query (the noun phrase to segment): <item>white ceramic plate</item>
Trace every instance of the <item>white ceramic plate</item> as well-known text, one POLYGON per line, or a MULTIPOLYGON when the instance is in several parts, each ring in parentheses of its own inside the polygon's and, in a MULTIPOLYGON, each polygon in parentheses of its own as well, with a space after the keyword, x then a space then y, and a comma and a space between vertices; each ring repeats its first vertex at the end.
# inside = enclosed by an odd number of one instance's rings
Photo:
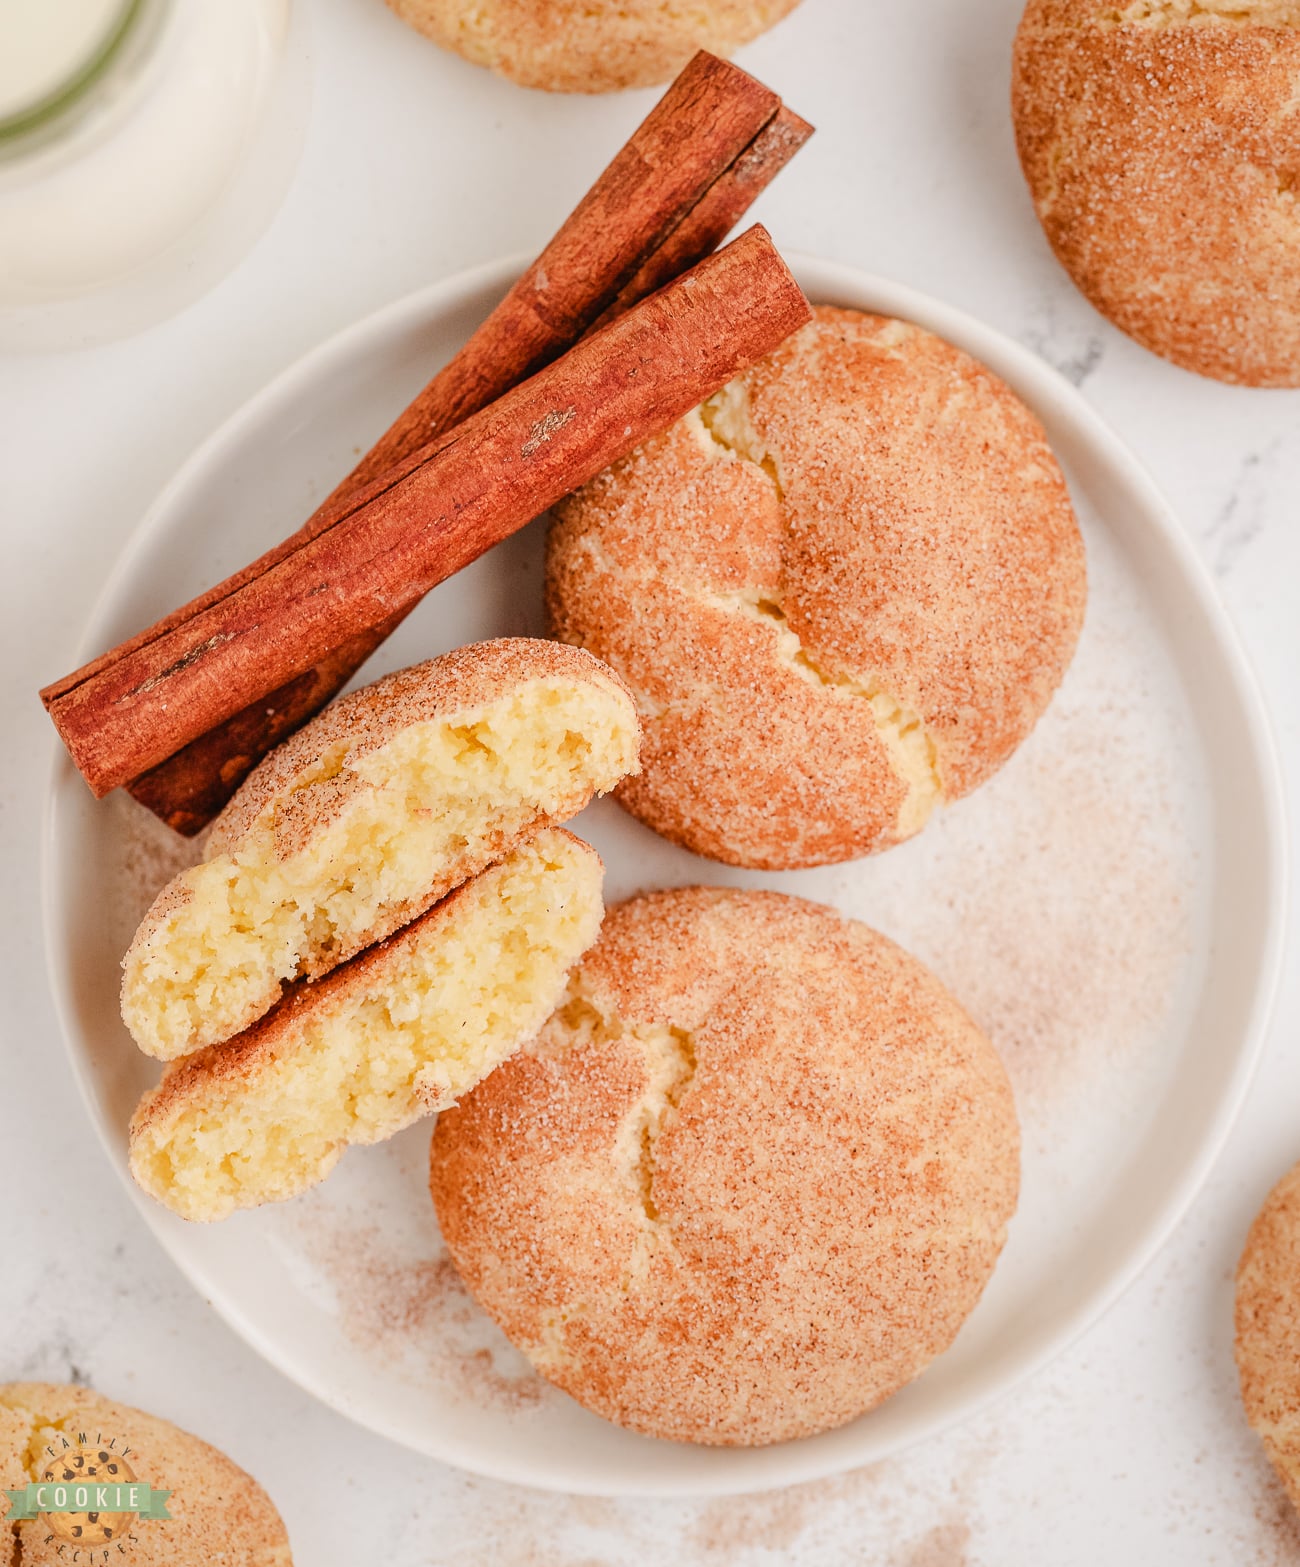
MULTIPOLYGON (((610 899, 647 886, 699 881, 779 887, 828 902, 885 930, 928 962, 991 1033, 1011 1069, 1026 1138, 1022 1204, 991 1286, 952 1349, 901 1395, 843 1430, 761 1450, 709 1450, 656 1442, 608 1426, 538 1380, 468 1299, 442 1252, 424 1185, 427 1125, 378 1148, 350 1151, 328 1183, 295 1202, 193 1227, 135 1194, 155 1234, 196 1286, 266 1359, 341 1412, 413 1448, 484 1474, 570 1492, 688 1494, 756 1489, 823 1475, 875 1460, 964 1416, 1058 1353, 1106 1308, 1160 1245, 1202 1182, 1239 1106, 1260 1046, 1279 961, 1285 855, 1277 771, 1256 688, 1199 563, 1143 471, 1072 387, 1029 353, 958 312, 889 282, 816 260, 796 265, 811 298, 906 317, 938 332, 992 366, 1038 412, 1066 469, 1087 537, 1091 586, 1088 621, 1078 656, 1048 716, 999 776, 904 847, 870 861, 781 876, 736 873, 671 848, 603 801, 576 822, 606 858, 610 899)), ((482 319, 518 268, 502 263, 420 292, 347 331, 284 374, 202 447, 167 488, 132 540, 93 617, 84 652, 97 652, 238 566, 298 523, 413 392, 482 319)), ((135 1050, 117 1018, 118 961, 139 915, 180 859, 172 836, 124 796, 96 804, 60 754, 47 826, 46 915, 50 970, 71 1054, 93 1120, 125 1181, 125 1125, 155 1067, 135 1050)), ((487 635, 540 631, 540 523, 433 593, 376 660, 373 674, 487 635)))

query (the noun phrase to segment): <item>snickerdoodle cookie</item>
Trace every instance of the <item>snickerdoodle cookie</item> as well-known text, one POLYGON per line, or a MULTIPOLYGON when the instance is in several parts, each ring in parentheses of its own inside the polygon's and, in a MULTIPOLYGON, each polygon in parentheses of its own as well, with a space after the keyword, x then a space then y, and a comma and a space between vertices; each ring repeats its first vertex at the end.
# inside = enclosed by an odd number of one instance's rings
POLYGON ((157 896, 123 961, 122 1014, 136 1042, 150 1055, 171 1059, 230 1038, 272 1008, 290 981, 319 976, 408 922, 543 825, 568 819, 637 765, 638 725, 631 697, 616 677, 591 656, 538 639, 514 638, 474 644, 393 674, 339 700, 269 755, 247 779, 213 825, 203 863, 182 872, 157 896))
POLYGON ((624 0, 619 5, 586 3, 582 0, 387 0, 393 12, 440 45, 525 86, 555 91, 594 93, 662 83, 676 74, 699 48, 724 56, 759 35, 796 7, 798 0, 624 0))
POLYGON ((1083 546, 1064 480, 1037 419, 992 372, 939 337, 899 321, 823 305, 812 323, 666 433, 647 442, 561 504, 549 541, 546 602, 554 634, 605 659, 631 686, 643 721, 642 774, 617 788, 619 802, 658 832, 703 855, 734 864, 780 870, 844 860, 896 844, 921 828, 938 802, 963 797, 1003 764, 1042 714, 1074 651, 1087 595, 1083 546))
POLYGON ((1236 1355, 1242 1397, 1249 1422, 1258 1433, 1294 1504, 1300 1508, 1300 1168, 1297 1164, 1273 1189, 1249 1231, 1237 1273, 1236 1314, 1236 1355))
MULTIPOLYGON (((96 1486, 138 1483, 169 1493, 160 1505, 169 1517, 145 1518, 135 1513, 57 1512, 18 1522, 0 1520, 0 1567, 58 1567, 65 1563, 123 1562, 135 1567, 210 1567, 219 1562, 235 1567, 292 1567, 285 1525, 261 1486, 220 1451, 163 1419, 116 1402, 84 1387, 38 1383, 0 1384, 0 1487, 17 1491, 32 1483, 96 1486)), ((0 1509, 13 1510, 1 1496, 0 1509)))
POLYGON ((375 1143, 452 1102, 538 1031, 562 993, 568 971, 596 937, 603 913, 601 861, 592 848, 560 829, 546 829, 519 846, 395 935, 318 981, 296 985, 271 1013, 234 1039, 175 1062, 142 1101, 130 1124, 130 1168, 140 1187, 188 1220, 222 1219, 236 1209, 283 1200, 322 1180, 350 1144, 375 1143))
POLYGON ((1089 0, 1029 0, 1015 43, 1012 102, 1020 156, 1039 217, 1059 259, 1091 303, 1138 342, 1182 367, 1225 381, 1255 386, 1300 385, 1300 31, 1300 0, 1137 0, 1116 6, 1089 0))
POLYGON ((696 888, 645 895, 615 908, 542 1034, 438 1120, 431 1151, 431 1190, 448 1249, 472 1292, 543 1375, 602 1416, 660 1438, 724 1445, 761 1445, 840 1426, 893 1394, 947 1347, 980 1296, 1001 1249, 1018 1194, 1018 1124, 1006 1072, 989 1042, 927 969, 883 937, 825 907, 777 894, 696 888))

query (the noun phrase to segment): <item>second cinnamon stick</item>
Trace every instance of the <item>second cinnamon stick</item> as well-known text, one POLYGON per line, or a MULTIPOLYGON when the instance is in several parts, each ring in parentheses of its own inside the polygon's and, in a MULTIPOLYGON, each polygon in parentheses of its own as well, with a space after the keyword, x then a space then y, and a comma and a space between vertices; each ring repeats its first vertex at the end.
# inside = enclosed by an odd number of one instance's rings
MULTIPOLYGON (((598 316, 603 325, 711 252, 734 226, 752 201, 813 131, 811 126, 787 109, 768 88, 732 64, 703 52, 695 56, 539 256, 482 325, 369 451, 298 534, 247 570, 249 580, 316 530, 338 505, 407 457, 436 433, 446 431, 570 346, 598 316)), ((220 724, 126 785, 133 795, 179 832, 194 833, 209 822, 260 758, 335 695, 400 621, 400 615, 220 724)), ((170 617, 178 625, 210 596, 170 617)))
POLYGON ((201 612, 155 636, 148 633, 42 694, 72 757, 98 796, 128 781, 277 687, 306 673, 344 645, 409 608, 429 590, 654 432, 662 430, 810 319, 809 305, 763 230, 758 226, 454 430, 363 494, 320 532, 251 581, 242 573, 201 612))
MULTIPOLYGON (((569 347, 601 314, 663 241, 676 233, 705 195, 778 114, 781 100, 773 91, 729 62, 702 51, 695 56, 595 183, 541 254, 451 360, 431 380, 298 531, 270 549, 231 580, 253 580, 331 523, 340 505, 569 347)), ((230 590, 223 582, 92 664, 108 661, 185 620, 230 590)))

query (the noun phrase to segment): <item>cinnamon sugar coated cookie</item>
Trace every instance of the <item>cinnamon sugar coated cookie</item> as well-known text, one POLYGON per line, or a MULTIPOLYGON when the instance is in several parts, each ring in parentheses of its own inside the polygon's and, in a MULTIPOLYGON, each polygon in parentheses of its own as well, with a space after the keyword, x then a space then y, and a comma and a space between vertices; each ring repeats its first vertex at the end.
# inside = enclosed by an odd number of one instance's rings
POLYGON ((437 43, 524 86, 564 92, 601 92, 662 83, 673 77, 699 48, 724 56, 753 39, 794 9, 799 0, 625 0, 621 4, 592 4, 587 0, 386 0, 399 17, 437 43))
MULTIPOLYGON (((0 1522, 0 1567, 61 1567, 65 1564, 122 1562, 134 1567, 293 1567, 285 1525, 261 1486, 220 1451, 162 1419, 77 1386, 36 1383, 0 1384, 0 1488, 19 1491, 32 1481, 63 1480, 65 1472, 84 1476, 92 1467, 100 1484, 140 1482, 171 1493, 164 1503, 169 1519, 141 1519, 134 1515, 62 1515, 55 1530, 43 1515, 23 1522, 0 1522)), ((9 1507, 0 1495, 0 1510, 9 1507)))
POLYGON ((780 870, 845 860, 896 844, 919 830, 939 803, 966 795, 1006 760, 1040 717, 1072 656, 1087 595, 1083 545, 1062 475, 1036 418, 992 372, 940 338, 900 321, 822 305, 811 324, 685 419, 607 470, 559 506, 548 544, 547 605, 554 634, 605 659, 631 687, 643 722, 642 773, 617 788, 619 802, 656 831, 703 855, 738 865, 780 870))
POLYGON ((1018 1126, 1008 1078, 992 1046, 930 972, 887 939, 825 907, 777 894, 696 888, 645 895, 611 910, 598 941, 571 977, 567 998, 536 1039, 437 1121, 431 1154, 431 1191, 448 1249, 472 1293, 543 1375, 599 1415, 652 1436, 716 1445, 760 1445, 843 1425, 900 1389, 946 1348, 979 1298, 1000 1252, 1018 1193, 1018 1126))
POLYGON ((1060 261, 1095 307, 1140 344, 1183 367, 1220 380, 1255 386, 1300 386, 1300 14, 1300 0, 1137 0, 1116 6, 1089 0, 1029 0, 1014 45, 1012 104, 1020 156, 1039 218, 1060 261))
POLYGON ((1300 1168, 1297 1164, 1273 1189, 1249 1231, 1237 1273, 1236 1308, 1236 1357, 1242 1397, 1249 1423, 1260 1436, 1267 1454, 1282 1479, 1293 1503, 1300 1508, 1300 1168))
POLYGON ((269 1015, 235 1038, 174 1063, 138 1106, 129 1130, 131 1173, 143 1189, 188 1220, 216 1220, 238 1209, 289 1198, 324 1178, 350 1144, 375 1143, 449 1104, 538 1031, 563 991, 567 972, 596 938, 603 912, 601 860, 588 845, 560 829, 547 829, 523 843, 402 930, 316 983, 299 983, 269 1015))
POLYGON ((203 863, 182 872, 157 896, 123 961, 122 1015, 137 1043, 150 1055, 169 1060, 230 1038, 269 1010, 294 979, 319 976, 405 924, 547 822, 567 820, 636 765, 639 726, 630 696, 617 677, 591 657, 541 640, 518 638, 481 642, 392 674, 337 701, 268 756, 252 773, 214 823, 203 863))

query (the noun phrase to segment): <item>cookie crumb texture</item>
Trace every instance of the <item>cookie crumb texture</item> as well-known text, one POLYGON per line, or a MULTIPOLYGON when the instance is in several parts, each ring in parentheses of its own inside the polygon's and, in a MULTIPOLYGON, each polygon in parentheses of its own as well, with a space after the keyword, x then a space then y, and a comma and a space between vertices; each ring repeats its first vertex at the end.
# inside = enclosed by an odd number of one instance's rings
POLYGON ((42 1477, 65 1441, 77 1445, 81 1432, 112 1439, 120 1449, 130 1449, 129 1462, 139 1480, 172 1493, 167 1502, 170 1521, 130 1521, 126 1539, 91 1548, 52 1538, 43 1519, 0 1525, 0 1567, 58 1567, 66 1562, 123 1562, 135 1567, 210 1567, 219 1562, 234 1567, 293 1567, 288 1538, 282 1519, 262 1488, 219 1450, 158 1417, 115 1402, 84 1387, 38 1383, 0 1384, 0 1488, 18 1489, 42 1477))
POLYGON ((431 1189, 445 1241, 472 1293, 543 1375, 603 1417, 656 1437, 716 1445, 759 1445, 807 1435, 844 1424, 896 1392, 948 1346, 981 1294, 1001 1249, 1018 1194, 1018 1126, 1008 1078, 992 1046, 932 975, 887 939, 827 908, 778 894, 697 888, 647 895, 615 908, 542 1034, 438 1121, 431 1150, 431 1189))
POLYGON ((562 992, 568 970, 595 939, 602 919, 602 862, 586 844, 559 829, 547 829, 466 884, 406 929, 320 981, 298 985, 273 1012, 238 1038, 175 1063, 138 1107, 130 1128, 130 1167, 139 1186, 184 1218, 209 1221, 225 1217, 236 1209, 289 1198, 324 1178, 349 1144, 374 1143, 452 1102, 538 1031, 562 992))
POLYGON ((1116 7, 1085 0, 1029 0, 1014 48, 1012 102, 1020 159, 1044 230, 1061 263, 1094 306, 1141 345, 1186 369, 1230 383, 1279 387, 1300 385, 1300 94, 1300 4, 1293 0, 1142 0, 1116 7))
POLYGON ((204 862, 181 873, 157 896, 123 961, 122 1016, 145 1052, 169 1060, 230 1038, 269 1010, 292 980, 319 976, 405 924, 545 822, 565 821, 636 766, 639 727, 630 696, 597 660, 539 640, 503 639, 477 644, 386 677, 331 706, 257 768, 214 824, 204 862))
POLYGON ((1236 1296, 1236 1355, 1242 1399, 1250 1426, 1257 1432, 1294 1505, 1300 1509, 1300 1168, 1297 1164, 1273 1189, 1250 1229, 1238 1269, 1236 1296))
POLYGON ((615 791, 622 805, 656 831, 698 853, 730 864, 778 870, 842 861, 894 845, 919 831, 939 804, 966 795, 1004 763, 1044 711, 1076 647, 1087 595, 1083 545, 1063 477, 1037 419, 992 372, 936 336, 899 321, 823 305, 810 325, 663 435, 643 445, 560 505, 548 542, 547 609, 554 634, 606 660, 631 686, 643 724, 642 772, 615 791))
POLYGON ((759 35, 793 10, 799 0, 625 0, 591 5, 590 0, 386 0, 400 18, 438 44, 525 86, 561 92, 596 93, 664 83, 677 74, 698 49, 725 56, 759 35))

